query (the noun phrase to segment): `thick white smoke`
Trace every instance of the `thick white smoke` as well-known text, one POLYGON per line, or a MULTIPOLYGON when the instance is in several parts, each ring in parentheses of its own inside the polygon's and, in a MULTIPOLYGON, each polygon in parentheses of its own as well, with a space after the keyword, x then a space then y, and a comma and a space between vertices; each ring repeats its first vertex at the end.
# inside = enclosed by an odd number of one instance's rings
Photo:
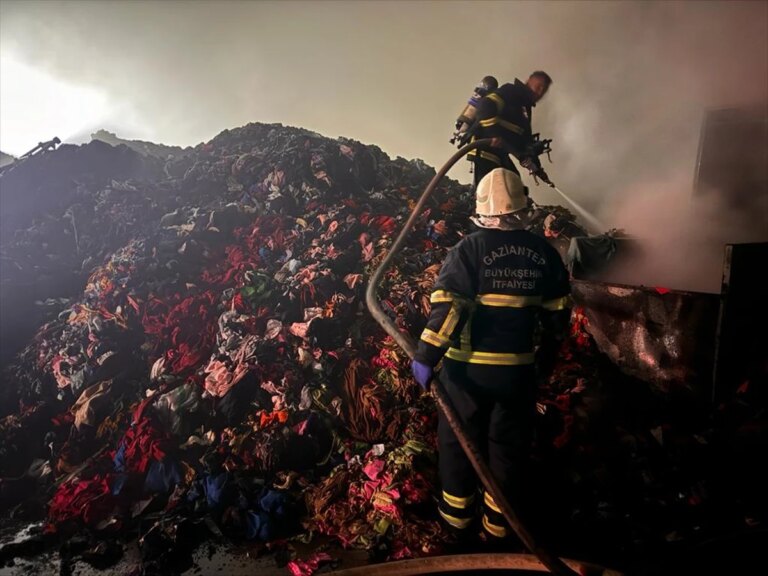
MULTIPOLYGON (((253 121, 278 122, 308 128, 329 136, 343 135, 378 145, 392 155, 421 158, 439 167, 454 150, 448 142, 454 119, 481 77, 491 73, 504 82, 543 68, 556 83, 534 112, 534 128, 553 140, 555 164, 546 167, 559 187, 609 226, 620 227, 655 244, 680 220, 694 220, 688 208, 701 124, 707 109, 735 106, 768 99, 768 2, 400 2, 35 2, 4 0, 0 5, 0 49, 4 55, 74 85, 94 89, 105 95, 114 116, 83 131, 83 137, 102 126, 123 136, 185 146, 209 139, 223 129, 253 121), (664 202, 645 204, 658 193, 664 202), (642 220, 624 215, 644 212, 642 220)), ((677 248, 697 243, 694 235, 683 242, 665 242, 657 269, 680 270, 674 262, 690 262, 677 248)), ((732 228, 729 214, 704 210, 713 220, 686 232, 693 235, 700 228, 732 228)), ((27 131, 21 135, 30 141, 9 152, 19 153, 56 134, 27 131)), ((543 187, 531 188, 538 203, 563 203, 558 195, 543 187)), ((466 163, 451 175, 469 182, 466 163)), ((646 283, 663 283, 664 275, 642 277, 646 283)), ((705 247, 720 258, 721 244, 705 247)), ((698 283, 679 280, 678 287, 695 287, 698 283)), ((19 112, 34 118, 34 108, 19 112)), ((57 94, 47 95, 55 109, 57 94)), ((725 233, 720 240, 735 241, 725 233)))

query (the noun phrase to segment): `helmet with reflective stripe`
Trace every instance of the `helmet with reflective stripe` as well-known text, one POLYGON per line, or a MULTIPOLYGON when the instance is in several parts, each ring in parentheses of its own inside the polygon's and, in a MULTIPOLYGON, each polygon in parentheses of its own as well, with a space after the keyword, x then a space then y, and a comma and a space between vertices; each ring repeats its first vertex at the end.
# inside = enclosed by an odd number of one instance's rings
POLYGON ((476 192, 476 213, 481 216, 499 216, 516 212, 527 207, 527 200, 524 186, 519 175, 509 170, 502 168, 496 168, 483 177, 479 183, 476 192))

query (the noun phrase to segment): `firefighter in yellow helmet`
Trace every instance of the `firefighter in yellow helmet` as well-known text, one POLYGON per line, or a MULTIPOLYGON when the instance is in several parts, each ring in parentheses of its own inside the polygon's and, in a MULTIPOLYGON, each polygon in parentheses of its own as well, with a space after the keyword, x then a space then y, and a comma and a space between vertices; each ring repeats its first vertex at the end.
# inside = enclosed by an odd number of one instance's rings
MULTIPOLYGON (((480 229, 466 237, 450 250, 443 264, 431 298, 431 314, 421 336, 412 367, 413 375, 422 387, 428 388, 435 366, 442 361, 441 380, 468 434, 482 449, 492 472, 512 505, 521 508, 523 475, 534 424, 537 379, 550 377, 560 343, 566 334, 570 313, 570 284, 568 274, 559 254, 545 239, 524 229, 528 201, 520 176, 509 170, 498 168, 488 173, 479 183, 476 193, 476 215, 471 219, 480 229), (537 325, 541 325, 541 337, 537 347, 534 337, 537 325)), ((490 494, 479 494, 477 478, 457 439, 442 415, 439 421, 439 463, 442 491, 439 508, 442 518, 456 530, 467 530, 480 509, 483 529, 489 538, 501 542, 511 531, 490 494)))

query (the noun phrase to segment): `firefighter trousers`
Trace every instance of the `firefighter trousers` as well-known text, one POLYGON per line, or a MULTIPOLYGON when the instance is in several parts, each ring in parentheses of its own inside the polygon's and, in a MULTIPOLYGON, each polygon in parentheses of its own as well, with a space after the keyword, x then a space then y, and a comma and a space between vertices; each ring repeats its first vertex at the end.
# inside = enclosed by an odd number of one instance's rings
MULTIPOLYGON (((502 366, 473 364, 455 361, 445 358, 440 379, 468 436, 478 447, 507 499, 516 511, 523 516, 524 489, 527 464, 534 428, 536 393, 535 366, 502 366)), ((439 469, 442 487, 439 511, 444 520, 456 529, 469 528, 477 510, 482 509, 482 524, 485 531, 492 536, 501 538, 510 535, 510 530, 492 496, 484 492, 478 493, 479 481, 457 438, 440 412, 438 427, 439 451, 439 469)))

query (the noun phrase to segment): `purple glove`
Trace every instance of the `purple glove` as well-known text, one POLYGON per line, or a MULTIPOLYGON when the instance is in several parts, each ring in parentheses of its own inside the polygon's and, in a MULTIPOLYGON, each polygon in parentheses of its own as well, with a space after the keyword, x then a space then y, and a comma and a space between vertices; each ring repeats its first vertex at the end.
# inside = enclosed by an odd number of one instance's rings
POLYGON ((434 372, 432 367, 415 360, 413 360, 411 364, 411 370, 414 378, 424 391, 428 391, 434 372))

